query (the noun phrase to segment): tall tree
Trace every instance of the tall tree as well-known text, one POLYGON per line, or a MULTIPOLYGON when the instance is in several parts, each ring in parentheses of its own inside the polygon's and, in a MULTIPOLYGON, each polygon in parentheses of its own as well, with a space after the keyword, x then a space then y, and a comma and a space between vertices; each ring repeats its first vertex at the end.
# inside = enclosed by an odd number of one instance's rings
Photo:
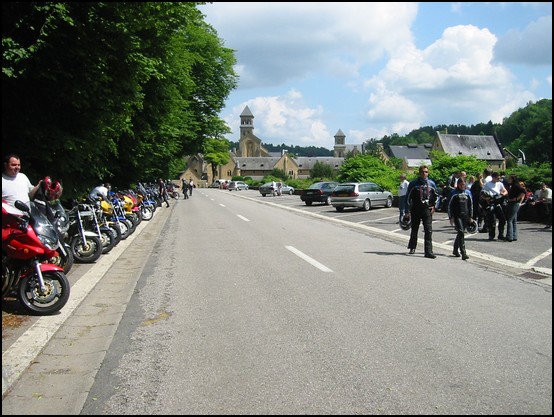
POLYGON ((229 151, 230 144, 227 139, 219 139, 209 138, 204 141, 203 152, 204 158, 207 162, 211 164, 212 174, 212 178, 217 178, 218 172, 218 167, 224 165, 228 163, 230 159, 229 151))

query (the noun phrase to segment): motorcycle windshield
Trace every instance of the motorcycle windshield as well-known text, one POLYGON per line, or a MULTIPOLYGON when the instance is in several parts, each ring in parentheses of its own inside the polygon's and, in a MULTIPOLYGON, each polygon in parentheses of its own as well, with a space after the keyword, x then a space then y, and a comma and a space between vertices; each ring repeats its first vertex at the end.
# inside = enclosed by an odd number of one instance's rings
POLYGON ((41 209, 37 205, 35 202, 31 202, 30 207, 31 208, 30 212, 31 218, 30 223, 34 230, 36 234, 43 243, 44 244, 51 249, 55 249, 57 247, 57 243, 58 239, 56 230, 54 226, 48 219, 41 209))

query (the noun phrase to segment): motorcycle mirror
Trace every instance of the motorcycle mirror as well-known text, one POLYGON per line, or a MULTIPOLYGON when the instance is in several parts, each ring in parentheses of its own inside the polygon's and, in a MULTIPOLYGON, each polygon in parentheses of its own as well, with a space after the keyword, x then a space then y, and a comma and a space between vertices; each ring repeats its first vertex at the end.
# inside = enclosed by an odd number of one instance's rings
POLYGON ((14 204, 15 207, 21 211, 29 213, 30 211, 30 209, 28 205, 23 202, 19 200, 16 200, 14 204))

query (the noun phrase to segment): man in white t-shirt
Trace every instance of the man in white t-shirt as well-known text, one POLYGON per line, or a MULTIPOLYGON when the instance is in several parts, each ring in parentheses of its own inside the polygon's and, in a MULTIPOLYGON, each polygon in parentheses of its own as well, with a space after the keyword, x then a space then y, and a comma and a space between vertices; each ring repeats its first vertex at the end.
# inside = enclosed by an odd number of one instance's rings
POLYGON ((7 211, 14 214, 22 214, 22 212, 14 207, 15 201, 19 200, 29 205, 31 200, 38 189, 41 181, 35 186, 33 186, 27 176, 20 172, 21 168, 20 158, 14 154, 10 154, 5 158, 2 176, 2 202, 7 211))
POLYGON ((500 176, 498 172, 493 172, 491 176, 492 180, 486 183, 483 187, 483 191, 491 191, 494 195, 494 196, 491 202, 490 208, 487 212, 486 219, 489 236, 489 240, 495 240, 496 224, 496 220, 498 220, 498 240, 506 240, 504 233, 506 222, 506 218, 503 210, 502 199, 499 197, 507 197, 508 192, 500 179, 500 176))
POLYGON ((409 184, 406 178, 407 178, 405 174, 400 174, 400 182, 398 190, 399 204, 399 220, 397 223, 401 222, 404 215, 407 211, 407 191, 409 184))

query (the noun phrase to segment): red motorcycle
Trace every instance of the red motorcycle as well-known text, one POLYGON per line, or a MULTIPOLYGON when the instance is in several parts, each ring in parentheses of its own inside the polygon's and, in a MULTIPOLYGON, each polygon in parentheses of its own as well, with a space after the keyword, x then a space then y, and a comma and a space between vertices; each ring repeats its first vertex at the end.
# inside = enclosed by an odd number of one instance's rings
POLYGON ((67 303, 70 293, 70 284, 62 268, 56 265, 42 262, 58 255, 56 249, 58 242, 57 232, 52 224, 40 210, 32 202, 30 209, 24 202, 16 201, 15 206, 23 215, 13 214, 12 209, 3 202, 2 207, 2 298, 15 295, 25 309, 34 314, 47 315, 57 312, 67 303))

